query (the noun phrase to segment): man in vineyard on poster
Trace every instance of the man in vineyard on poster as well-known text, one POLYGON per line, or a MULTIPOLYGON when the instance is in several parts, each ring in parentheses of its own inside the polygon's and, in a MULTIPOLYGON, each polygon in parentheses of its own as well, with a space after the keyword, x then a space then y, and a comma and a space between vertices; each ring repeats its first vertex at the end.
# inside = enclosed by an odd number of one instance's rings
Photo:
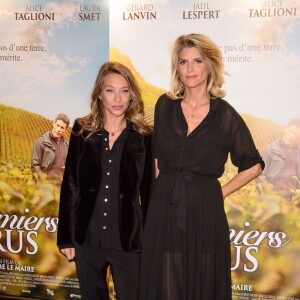
POLYGON ((278 138, 268 144, 262 152, 261 155, 265 163, 265 168, 261 174, 257 179, 258 183, 263 183, 261 184, 270 183, 273 187, 274 191, 280 195, 284 199, 290 201, 294 196, 296 191, 299 187, 300 173, 300 119, 292 119, 285 128, 282 138, 278 138))
POLYGON ((52 130, 45 133, 35 141, 33 148, 31 160, 31 169, 36 180, 43 178, 53 181, 56 185, 61 185, 63 177, 64 170, 68 147, 68 143, 64 136, 68 128, 70 121, 68 117, 63 113, 58 114, 53 122, 52 130))

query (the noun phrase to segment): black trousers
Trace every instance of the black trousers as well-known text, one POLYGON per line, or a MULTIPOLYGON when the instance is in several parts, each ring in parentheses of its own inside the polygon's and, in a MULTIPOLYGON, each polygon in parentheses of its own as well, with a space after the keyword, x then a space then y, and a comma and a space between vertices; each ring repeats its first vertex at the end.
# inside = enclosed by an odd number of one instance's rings
POLYGON ((118 300, 138 300, 139 289, 140 261, 141 253, 137 252, 127 252, 117 249, 106 249, 96 248, 85 245, 76 245, 75 260, 78 277, 79 281, 82 300, 109 300, 109 293, 106 281, 107 269, 110 266, 113 278, 114 286, 118 300))

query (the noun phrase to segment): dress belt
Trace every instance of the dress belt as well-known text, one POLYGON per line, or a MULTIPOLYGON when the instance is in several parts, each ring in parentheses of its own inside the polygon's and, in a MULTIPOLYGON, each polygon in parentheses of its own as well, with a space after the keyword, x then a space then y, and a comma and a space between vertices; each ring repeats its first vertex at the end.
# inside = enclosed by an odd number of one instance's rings
POLYGON ((189 171, 187 171, 183 170, 179 168, 175 170, 168 170, 160 171, 161 176, 162 175, 166 174, 172 177, 172 181, 170 184, 168 193, 170 197, 170 205, 174 205, 177 204, 178 214, 178 224, 179 226, 182 230, 184 232, 186 228, 186 200, 185 202, 186 194, 186 176, 193 177, 202 177, 202 176, 189 171))

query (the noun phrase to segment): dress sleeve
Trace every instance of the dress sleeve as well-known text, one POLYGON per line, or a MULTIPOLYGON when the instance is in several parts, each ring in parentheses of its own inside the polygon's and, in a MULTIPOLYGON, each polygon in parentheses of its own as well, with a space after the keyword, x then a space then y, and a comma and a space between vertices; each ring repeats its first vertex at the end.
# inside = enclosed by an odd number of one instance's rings
POLYGON ((154 121, 154 126, 152 140, 152 147, 153 157, 156 159, 160 158, 159 157, 159 129, 161 125, 161 119, 163 115, 163 109, 165 101, 165 97, 163 94, 157 101, 156 106, 155 104, 154 121))
POLYGON ((253 139, 249 130, 246 124, 240 115, 234 110, 232 110, 231 127, 230 129, 231 133, 231 137, 230 154, 232 163, 238 168, 238 172, 241 172, 250 168, 257 164, 261 164, 262 170, 264 167, 264 163, 254 143, 253 139))

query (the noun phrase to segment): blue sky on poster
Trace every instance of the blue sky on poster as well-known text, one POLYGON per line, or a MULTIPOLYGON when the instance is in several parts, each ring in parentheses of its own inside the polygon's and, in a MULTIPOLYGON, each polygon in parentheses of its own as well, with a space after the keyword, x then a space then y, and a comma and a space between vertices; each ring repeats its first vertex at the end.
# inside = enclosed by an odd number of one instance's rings
MULTIPOLYGON (((207 2, 210 10, 221 10, 220 18, 212 20, 182 20, 183 10, 193 10, 195 3, 203 3, 187 0, 158 0, 148 1, 110 0, 110 37, 108 37, 108 14, 102 13, 100 22, 78 22, 78 8, 80 4, 100 5, 103 12, 107 9, 109 0, 67 1, 30 0, 26 1, 14 0, 0 0, 0 46, 7 46, 11 44, 42 43, 47 48, 47 53, 22 53, 23 62, 0 62, 0 102, 32 111, 45 116, 51 119, 59 111, 63 111, 70 115, 72 120, 76 117, 86 114, 89 110, 89 97, 98 68, 108 57, 107 43, 109 38, 111 45, 119 48, 123 54, 128 55, 145 80, 157 86, 169 89, 170 47, 177 36, 183 33, 198 32, 208 34, 220 47, 231 46, 239 47, 244 43, 251 46, 269 44, 281 45, 283 50, 272 52, 227 52, 224 56, 251 55, 252 63, 224 63, 230 75, 226 79, 227 100, 239 111, 248 113, 284 124, 292 117, 299 117, 300 105, 299 98, 300 58, 300 25, 299 20, 300 2, 296 0, 281 0, 282 7, 297 7, 297 17, 265 18, 249 18, 249 9, 261 9, 266 0, 211 0, 207 2), (153 4, 153 10, 157 11, 157 21, 122 21, 122 13, 126 11, 126 4, 153 4), (25 12, 26 6, 35 4, 42 5, 44 11, 56 11, 55 22, 15 21, 13 12, 25 12)), ((1 50, 0 55, 7 54, 1 50)))
POLYGON ((189 20, 183 19, 183 11, 193 10, 195 4, 200 5, 205 2, 174 0, 155 0, 149 1, 111 0, 110 21, 110 44, 118 48, 124 54, 129 56, 146 81, 168 90, 170 74, 170 47, 178 35, 193 32, 204 33, 213 39, 222 49, 225 59, 250 57, 251 62, 225 62, 225 67, 230 75, 226 77, 225 88, 227 92, 227 100, 239 111, 275 121, 281 124, 286 124, 290 118, 299 117, 300 107, 299 95, 300 61, 300 24, 299 20, 300 10, 300 2, 296 0, 282 0, 279 9, 295 8, 296 16, 291 17, 259 18, 249 18, 249 9, 273 9, 277 7, 265 7, 273 1, 255 0, 213 0, 207 1, 210 10, 220 10, 219 18, 202 20, 189 20), (131 4, 153 4, 152 11, 156 11, 157 16, 156 20, 128 20, 128 15, 133 12, 131 4), (275 45, 277 49, 272 51, 263 49, 265 45, 275 45), (244 43, 244 51, 239 51, 244 43), (238 50, 233 51, 234 47, 238 50))
POLYGON ((18 1, 14 0, 6 1, 1 0, 0 7, 0 45, 8 47, 12 44, 19 45, 44 45, 47 52, 1 51, 0 55, 13 54, 22 56, 22 61, 0 62, 0 76, 1 80, 0 95, 0 103, 22 108, 42 115, 52 120, 58 112, 63 112, 70 116, 72 123, 76 117, 86 115, 89 111, 90 94, 100 65, 108 59, 108 0, 74 1, 54 1, 38 0, 18 1), (29 5, 42 5, 42 12, 55 12, 55 21, 29 21, 15 20, 15 12, 25 13, 29 5), (101 13, 100 21, 79 21, 78 14, 82 3, 86 5, 95 5, 100 7, 101 13))

